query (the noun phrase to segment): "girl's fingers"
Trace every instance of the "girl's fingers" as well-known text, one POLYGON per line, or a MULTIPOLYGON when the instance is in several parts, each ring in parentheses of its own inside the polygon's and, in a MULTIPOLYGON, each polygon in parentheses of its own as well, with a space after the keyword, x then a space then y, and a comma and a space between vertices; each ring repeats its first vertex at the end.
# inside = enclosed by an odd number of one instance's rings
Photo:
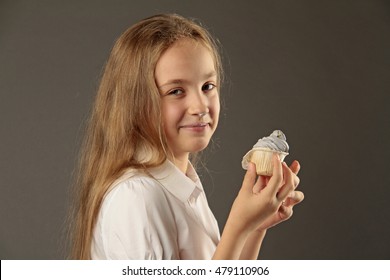
POLYGON ((240 188, 244 191, 252 193, 253 191, 253 187, 255 183, 257 175, 255 165, 251 162, 249 162, 246 174, 245 174, 242 187, 240 188))
POLYGON ((280 216, 283 221, 288 219, 292 216, 293 212, 293 211, 292 207, 290 207, 282 205, 279 209, 279 214, 280 216))
POLYGON ((274 166, 273 173, 272 177, 262 176, 257 177, 255 165, 251 161, 248 165, 248 169, 244 177, 242 189, 248 192, 254 193, 258 193, 264 189, 272 196, 277 196, 278 200, 282 199, 282 201, 298 186, 299 182, 299 178, 296 174, 299 172, 300 168, 299 162, 295 160, 288 168, 285 162, 281 163, 281 162, 276 152, 273 156, 273 162, 274 166), (282 188, 279 187, 284 183, 282 188), (266 188, 264 187, 269 186, 266 188))
POLYGON ((254 193, 258 193, 266 187, 269 181, 270 177, 268 176, 266 176, 260 175, 257 180, 255 186, 253 187, 253 191, 254 193))
POLYGON ((298 204, 304 200, 304 194, 302 192, 298 191, 294 191, 290 193, 283 204, 283 206, 287 207, 296 205, 297 204, 298 204))
POLYGON ((294 189, 297 188, 298 184, 299 186, 300 180, 299 178, 296 174, 292 173, 294 184, 294 189))
POLYGON ((294 160, 290 166, 291 171, 295 174, 297 175, 301 167, 299 162, 296 160, 294 160))
POLYGON ((265 185, 264 186, 263 181, 261 177, 262 176, 259 176, 256 182, 256 183, 253 187, 253 193, 258 193, 263 189, 265 185))
POLYGON ((291 171, 289 167, 287 167, 286 163, 283 162, 282 166, 283 170, 283 176, 285 184, 283 186, 280 190, 277 195, 277 197, 279 201, 283 201, 286 199, 290 192, 292 192, 295 188, 295 174, 291 171))
POLYGON ((297 175, 300 170, 301 167, 299 162, 295 160, 294 160, 290 166, 290 170, 294 173, 294 180, 295 188, 297 187, 300 181, 299 177, 297 175))
POLYGON ((275 196, 277 193, 279 188, 283 181, 283 171, 281 162, 278 155, 275 153, 273 156, 273 174, 269 181, 267 187, 263 190, 269 192, 270 195, 275 196))

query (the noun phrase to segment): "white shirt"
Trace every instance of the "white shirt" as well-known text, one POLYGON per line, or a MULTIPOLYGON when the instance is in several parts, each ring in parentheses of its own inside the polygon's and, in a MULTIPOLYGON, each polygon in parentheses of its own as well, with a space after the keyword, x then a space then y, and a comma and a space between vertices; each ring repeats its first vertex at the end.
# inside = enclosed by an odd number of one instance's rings
POLYGON ((131 169, 114 183, 103 201, 94 231, 91 251, 92 259, 211 259, 214 253, 220 237, 217 223, 208 205, 202 185, 196 172, 189 162, 187 176, 169 161, 167 161, 159 167, 150 169, 151 177, 131 169))

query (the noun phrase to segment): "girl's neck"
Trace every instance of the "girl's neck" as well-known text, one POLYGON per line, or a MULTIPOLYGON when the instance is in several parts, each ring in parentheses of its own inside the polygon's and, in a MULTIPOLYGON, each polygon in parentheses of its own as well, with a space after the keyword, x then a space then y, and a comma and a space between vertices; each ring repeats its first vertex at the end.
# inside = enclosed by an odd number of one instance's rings
POLYGON ((175 156, 175 158, 173 160, 174 165, 185 174, 186 174, 188 166, 189 156, 189 155, 187 152, 186 154, 179 156, 175 156))

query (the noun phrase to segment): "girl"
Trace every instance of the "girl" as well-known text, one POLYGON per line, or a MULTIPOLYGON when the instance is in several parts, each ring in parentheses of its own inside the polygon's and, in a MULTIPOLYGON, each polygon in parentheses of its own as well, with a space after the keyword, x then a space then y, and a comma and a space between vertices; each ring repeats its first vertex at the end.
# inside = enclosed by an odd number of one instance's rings
POLYGON ((292 216, 292 207, 303 200, 303 194, 297 191, 299 165, 296 160, 289 168, 274 155, 274 174, 271 178, 257 177, 254 166, 250 164, 221 236, 216 221, 208 206, 201 182, 189 159, 206 148, 218 124, 220 108, 219 91, 222 74, 221 60, 215 42, 207 31, 197 23, 177 15, 158 15, 141 21, 130 28, 118 39, 107 62, 92 112, 82 153, 74 218, 72 242, 72 258, 81 259, 256 259, 267 229, 292 216))

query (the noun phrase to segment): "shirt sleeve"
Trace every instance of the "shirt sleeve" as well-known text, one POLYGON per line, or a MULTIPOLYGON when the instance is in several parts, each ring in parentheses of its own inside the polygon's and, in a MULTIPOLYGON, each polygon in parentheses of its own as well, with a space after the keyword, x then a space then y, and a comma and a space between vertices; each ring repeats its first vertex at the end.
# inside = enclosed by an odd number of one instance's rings
POLYGON ((147 178, 132 178, 118 184, 104 199, 98 220, 97 227, 95 232, 98 237, 93 240, 100 240, 101 244, 97 244, 106 259, 178 259, 179 255, 177 241, 177 230, 173 212, 167 199, 164 192, 158 184, 151 179, 147 178))

